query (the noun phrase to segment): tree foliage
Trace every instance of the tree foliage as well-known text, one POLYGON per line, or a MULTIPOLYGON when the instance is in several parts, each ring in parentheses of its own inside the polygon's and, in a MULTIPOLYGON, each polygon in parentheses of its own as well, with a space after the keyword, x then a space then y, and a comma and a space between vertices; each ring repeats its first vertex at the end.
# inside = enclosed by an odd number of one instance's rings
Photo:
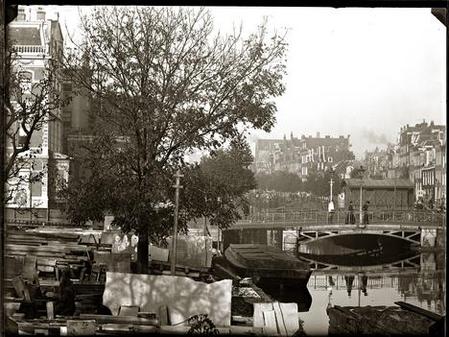
MULTIPOLYGON (((140 235, 139 246, 139 259, 145 271, 148 234, 157 233, 161 228, 153 218, 158 204, 173 204, 173 175, 177 169, 186 168, 185 155, 196 150, 216 150, 228 139, 238 138, 249 127, 268 131, 274 123, 275 106, 273 98, 282 94, 284 90, 282 79, 285 73, 285 58, 286 44, 284 37, 276 34, 269 36, 265 25, 261 25, 256 32, 245 38, 238 32, 228 35, 214 34, 212 16, 205 10, 140 7, 96 8, 92 15, 82 19, 85 41, 67 60, 67 70, 76 84, 88 90, 96 106, 97 127, 94 141, 85 147, 91 159, 86 162, 108 187, 106 196, 99 198, 99 211, 109 210, 113 213, 117 224, 136 229, 140 235)), ((96 185, 91 178, 89 184, 79 184, 79 188, 93 189, 96 185)))
POLYGON ((260 174, 256 176, 257 183, 258 189, 268 190, 272 190, 280 192, 297 192, 303 190, 303 185, 301 179, 297 174, 280 171, 277 171, 272 174, 260 174))
POLYGON ((319 172, 311 170, 307 178, 307 180, 304 184, 304 190, 311 193, 316 196, 329 196, 330 192, 330 180, 333 179, 333 195, 340 193, 342 189, 342 179, 331 171, 321 171, 319 172))
POLYGON ((253 173, 249 168, 253 159, 250 149, 246 142, 239 140, 233 140, 228 149, 220 149, 210 156, 206 156, 201 159, 201 162, 190 166, 185 172, 184 185, 181 202, 182 208, 190 218, 207 217, 212 225, 215 225, 221 228, 227 228, 234 222, 240 219, 242 214, 249 212, 249 204, 245 194, 256 187, 255 179, 253 173))

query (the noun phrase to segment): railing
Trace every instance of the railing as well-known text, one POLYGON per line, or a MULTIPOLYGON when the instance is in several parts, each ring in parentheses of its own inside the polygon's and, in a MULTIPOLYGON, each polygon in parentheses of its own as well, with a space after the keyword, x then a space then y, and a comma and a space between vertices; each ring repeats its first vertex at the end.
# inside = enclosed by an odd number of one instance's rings
MULTIPOLYGON (((352 224, 349 220, 349 213, 346 211, 338 211, 331 213, 324 211, 309 211, 285 212, 280 212, 258 213, 245 217, 237 223, 241 225, 261 223, 271 223, 291 225, 310 225, 317 224, 321 225, 326 224, 352 224)), ((426 224, 430 224, 438 226, 444 226, 446 217, 445 213, 441 213, 429 211, 403 210, 378 210, 376 211, 369 211, 366 213, 368 217, 368 223, 383 224, 410 224, 415 225, 426 224)), ((354 225, 360 223, 360 211, 353 212, 354 225)), ((364 211, 361 216, 365 216, 364 211)))
POLYGON ((44 54, 48 53, 48 49, 46 46, 38 45, 14 45, 13 47, 14 51, 18 53, 29 54, 44 54))

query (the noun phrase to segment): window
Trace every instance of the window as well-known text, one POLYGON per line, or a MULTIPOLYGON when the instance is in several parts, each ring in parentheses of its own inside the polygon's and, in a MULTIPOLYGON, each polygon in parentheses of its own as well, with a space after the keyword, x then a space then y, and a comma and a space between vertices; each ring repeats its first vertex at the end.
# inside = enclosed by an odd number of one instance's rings
POLYGON ((38 171, 42 170, 43 166, 43 164, 41 160, 35 160, 34 162, 33 160, 32 167, 33 169, 38 171))
POLYGON ((30 179, 31 179, 31 195, 34 197, 40 197, 42 194, 42 178, 40 173, 38 172, 32 172, 30 179))
POLYGON ((30 93, 32 88, 33 73, 29 71, 20 71, 18 75, 20 84, 20 87, 24 93, 30 93))
POLYGON ((24 9, 18 9, 17 21, 24 21, 26 20, 26 16, 25 11, 24 9))
POLYGON ((333 158, 332 157, 328 157, 328 162, 332 163, 333 162, 333 158))
POLYGON ((307 167, 302 167, 302 175, 306 176, 307 174, 307 167))

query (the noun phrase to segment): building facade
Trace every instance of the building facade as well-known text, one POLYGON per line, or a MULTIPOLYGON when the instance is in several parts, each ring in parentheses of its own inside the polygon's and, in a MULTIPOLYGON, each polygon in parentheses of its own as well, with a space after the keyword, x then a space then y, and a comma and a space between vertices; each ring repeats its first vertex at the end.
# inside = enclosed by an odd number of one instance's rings
MULTIPOLYGON (((62 109, 55 107, 51 112, 51 118, 45 118, 42 127, 36 130, 31 138, 30 149, 20 154, 21 158, 27 158, 27 165, 20 167, 19 176, 23 178, 20 186, 13 188, 12 196, 7 203, 6 207, 10 209, 22 209, 35 210, 36 217, 49 218, 49 209, 57 206, 57 179, 68 179, 69 157, 63 153, 63 132, 62 109), (29 179, 33 177, 42 177, 39 179, 29 179)), ((64 43, 60 25, 58 19, 47 19, 44 10, 27 7, 19 7, 17 18, 8 25, 7 32, 7 39, 16 54, 16 66, 20 68, 21 73, 27 74, 30 86, 44 79, 46 71, 51 70, 57 75, 59 71, 58 65, 62 60, 64 43)), ((52 85, 58 93, 62 91, 62 81, 60 76, 56 75, 52 81, 52 85)), ((17 123, 14 127, 18 129, 17 140, 19 145, 24 134, 22 127, 17 123)), ((7 144, 7 152, 12 150, 11 144, 7 144)), ((45 99, 51 100, 52 96, 45 99)), ((17 102, 11 101, 13 105, 17 102)))
POLYGON ((388 146, 387 148, 366 153, 364 165, 366 167, 370 177, 397 179, 407 179, 414 184, 415 200, 419 198, 437 205, 444 203, 446 199, 446 126, 442 125, 435 125, 433 121, 429 123, 423 121, 412 126, 408 125, 401 127, 397 144, 388 146))
POLYGON ((256 145, 254 166, 256 174, 270 174, 276 171, 282 171, 297 174, 304 182, 311 173, 333 169, 343 163, 348 164, 354 159, 354 155, 350 149, 351 145, 349 140, 350 136, 329 137, 331 136, 320 137, 318 132, 316 137, 308 136, 294 137, 292 133, 289 140, 284 136, 283 140, 275 139, 272 140, 264 139, 257 140, 256 145))

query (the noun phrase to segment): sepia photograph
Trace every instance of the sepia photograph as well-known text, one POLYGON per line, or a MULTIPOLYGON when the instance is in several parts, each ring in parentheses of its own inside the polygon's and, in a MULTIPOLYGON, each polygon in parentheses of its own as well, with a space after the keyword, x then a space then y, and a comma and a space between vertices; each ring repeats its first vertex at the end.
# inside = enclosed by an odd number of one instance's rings
POLYGON ((5 336, 32 335, 84 336, 103 335, 192 335, 275 336, 446 336, 446 217, 447 3, 439 7, 325 7, 82 5, 5 5, 2 0, 2 172, 0 332, 5 336))

